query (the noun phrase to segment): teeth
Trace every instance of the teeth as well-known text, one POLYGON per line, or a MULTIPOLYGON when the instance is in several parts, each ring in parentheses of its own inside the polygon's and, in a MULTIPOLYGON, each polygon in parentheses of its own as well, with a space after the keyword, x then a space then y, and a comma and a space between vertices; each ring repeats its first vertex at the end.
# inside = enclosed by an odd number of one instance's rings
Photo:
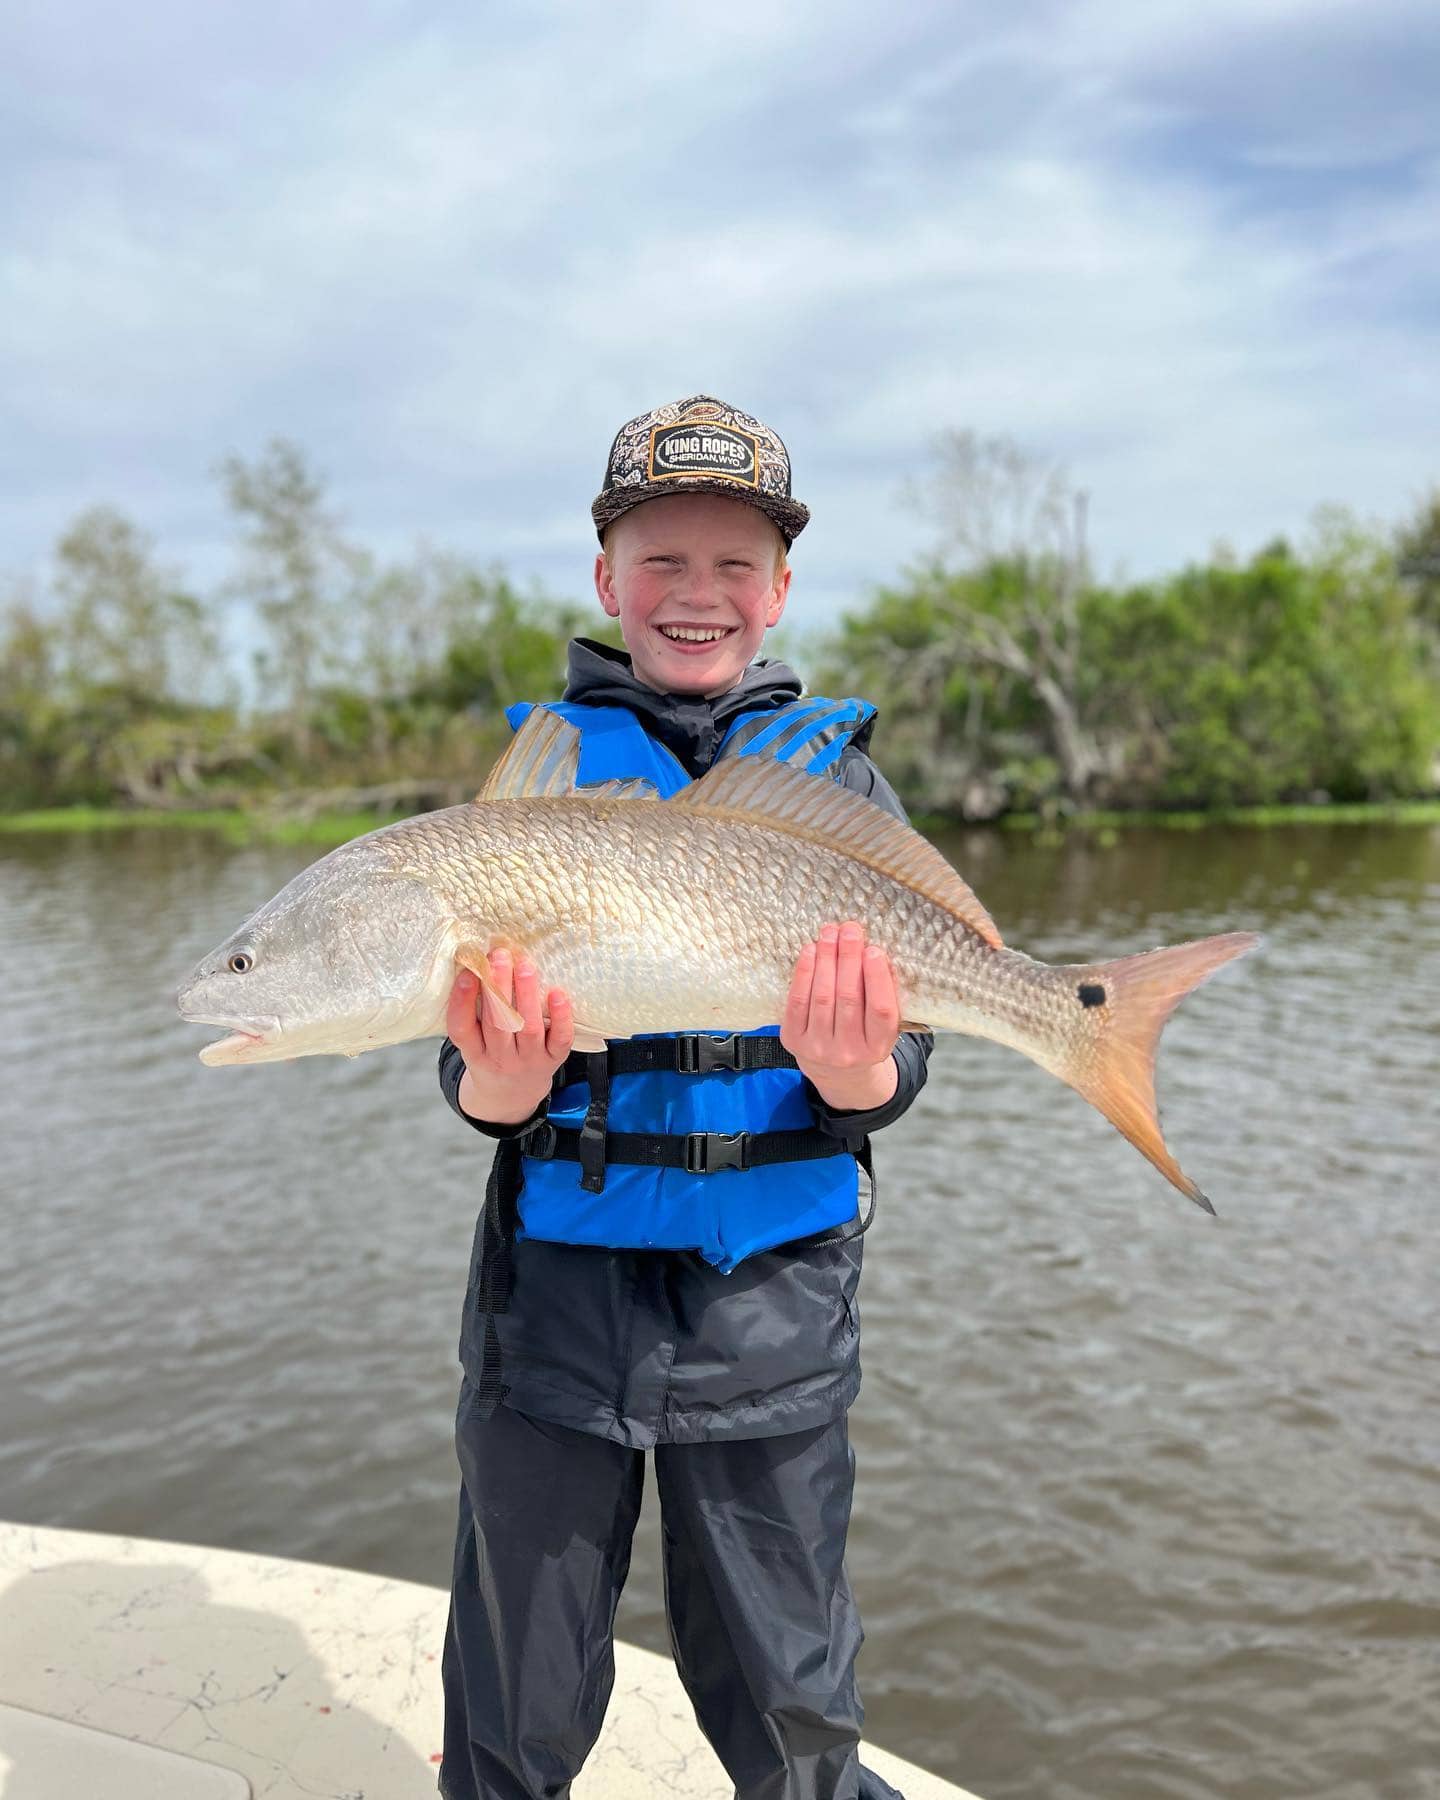
POLYGON ((715 641, 726 635, 725 628, 708 628, 704 629, 670 626, 659 628, 664 636, 681 641, 706 642, 715 641))

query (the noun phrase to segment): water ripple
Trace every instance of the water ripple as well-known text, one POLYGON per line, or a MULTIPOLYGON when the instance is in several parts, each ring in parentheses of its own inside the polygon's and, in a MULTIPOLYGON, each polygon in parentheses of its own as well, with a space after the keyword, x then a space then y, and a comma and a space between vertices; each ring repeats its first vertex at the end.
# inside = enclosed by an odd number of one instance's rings
MULTIPOLYGON (((995 1800, 1408 1800, 1440 1791, 1440 1462, 1435 1100, 1440 1058, 1440 832, 1302 832, 1129 836, 1111 850, 963 835, 950 846, 1014 944, 1054 958, 1117 954, 1222 928, 1259 927, 1266 947, 1191 999, 1168 1029, 1158 1078, 1169 1140, 1221 1208, 1213 1222, 1180 1199, 1076 1096, 995 1046, 947 1040, 909 1117, 881 1140, 882 1212, 866 1248, 864 1390, 852 1418, 860 1471, 849 1561, 869 1633, 861 1668, 873 1735, 995 1800)), ((484 1149, 449 1118, 434 1089, 433 1046, 235 1073, 202 1069, 171 997, 187 967, 307 859, 306 853, 137 837, 0 847, 0 1123, 6 1143, 0 1464, 7 1515, 321 1558, 422 1581, 444 1581, 453 1522, 454 1345, 484 1149)), ((655 1520, 646 1513, 619 1628, 666 1649, 655 1520)))

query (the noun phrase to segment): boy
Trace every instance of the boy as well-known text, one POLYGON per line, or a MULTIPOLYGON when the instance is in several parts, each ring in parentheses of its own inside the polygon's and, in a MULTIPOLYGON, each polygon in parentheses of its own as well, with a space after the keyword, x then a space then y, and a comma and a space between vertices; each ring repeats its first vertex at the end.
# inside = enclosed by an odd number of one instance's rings
MULTIPOLYGON (((779 1033, 638 1038, 573 1056, 571 1003, 528 959, 491 954, 493 979, 524 1024, 507 1026, 468 972, 456 979, 439 1071, 445 1097, 474 1128, 499 1141, 466 1302, 456 1439, 463 1480, 444 1674, 447 1722, 439 1787, 448 1800, 533 1800, 566 1794, 598 1734, 613 1681, 612 1628, 641 1497, 645 1449, 653 1449, 662 1516, 666 1606, 676 1663, 701 1725, 743 1800, 898 1800, 894 1789, 858 1764, 861 1712, 852 1671, 862 1632, 842 1563, 854 1480, 845 1413, 858 1388, 859 1165, 868 1169, 868 1135, 902 1114, 924 1083, 930 1037, 903 1033, 890 963, 855 922, 838 921, 800 954, 779 1033)), ((592 512, 601 542, 594 579, 603 610, 619 620, 628 655, 575 639, 561 712, 582 730, 581 782, 642 776, 668 795, 725 755, 765 753, 842 782, 903 818, 898 800, 863 751, 875 713, 868 703, 807 700, 785 664, 751 660, 783 612, 791 577, 785 554, 810 515, 791 495, 788 453, 767 426, 705 395, 642 414, 617 434, 592 512)))

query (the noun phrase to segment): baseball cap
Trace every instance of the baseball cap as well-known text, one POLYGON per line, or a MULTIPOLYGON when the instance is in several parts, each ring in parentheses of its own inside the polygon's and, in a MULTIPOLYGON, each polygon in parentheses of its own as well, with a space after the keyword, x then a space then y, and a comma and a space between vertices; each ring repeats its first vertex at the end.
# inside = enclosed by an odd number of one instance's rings
POLYGON ((709 395, 697 395, 646 411, 622 426, 611 446, 601 492, 592 503, 592 518, 602 539, 607 526, 635 505, 672 493, 697 491, 722 493, 757 507, 775 523, 788 546, 809 521, 809 508, 791 497, 790 457, 780 437, 757 419, 709 395))

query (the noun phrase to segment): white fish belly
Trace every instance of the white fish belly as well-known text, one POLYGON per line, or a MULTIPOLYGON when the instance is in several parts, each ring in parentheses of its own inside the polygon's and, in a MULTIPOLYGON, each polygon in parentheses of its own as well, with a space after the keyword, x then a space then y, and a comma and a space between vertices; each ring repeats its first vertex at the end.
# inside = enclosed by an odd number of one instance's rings
POLYGON ((748 1030, 780 1021, 786 987, 757 969, 715 968, 678 956, 675 942, 658 942, 652 935, 617 932, 600 943, 556 940, 536 942, 532 951, 544 982, 565 988, 571 997, 577 1021, 612 1037, 677 1030, 748 1030))

